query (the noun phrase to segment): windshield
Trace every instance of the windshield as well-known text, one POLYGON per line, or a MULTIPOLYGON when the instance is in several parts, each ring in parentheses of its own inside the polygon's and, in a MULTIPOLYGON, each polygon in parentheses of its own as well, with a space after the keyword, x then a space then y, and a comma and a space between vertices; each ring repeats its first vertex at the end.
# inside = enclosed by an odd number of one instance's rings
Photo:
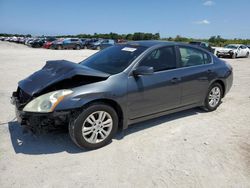
POLYGON ((122 45, 117 45, 105 49, 97 53, 83 61, 80 64, 96 70, 110 74, 116 74, 121 72, 127 68, 132 62, 132 61, 148 48, 140 46, 122 45))
POLYGON ((233 45, 226 45, 225 48, 235 49, 239 48, 237 46, 233 45))

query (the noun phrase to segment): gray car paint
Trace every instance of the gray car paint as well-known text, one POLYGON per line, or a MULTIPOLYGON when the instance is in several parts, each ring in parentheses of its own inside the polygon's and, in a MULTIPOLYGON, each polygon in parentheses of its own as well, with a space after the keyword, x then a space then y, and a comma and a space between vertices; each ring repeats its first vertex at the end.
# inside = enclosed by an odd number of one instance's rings
MULTIPOLYGON (((210 53, 212 61, 210 64, 196 66, 192 67, 180 68, 158 72, 151 75, 142 75, 138 77, 134 77, 132 72, 143 58, 152 51, 160 47, 169 46, 174 46, 178 51, 178 46, 182 45, 198 49, 207 53, 209 53, 200 48, 188 45, 164 42, 154 42, 135 42, 130 44, 149 45, 149 48, 133 61, 129 67, 122 72, 115 75, 111 75, 107 80, 78 87, 72 89, 74 93, 68 96, 56 107, 55 111, 68 110, 81 107, 93 101, 107 100, 115 103, 120 107, 122 114, 123 128, 125 129, 130 124, 171 113, 190 108, 203 105, 205 97, 211 84, 216 81, 222 82, 225 88, 225 94, 228 92, 232 85, 233 78, 232 75, 232 68, 210 53)), ((179 54, 177 50, 177 61, 179 60, 179 54)))

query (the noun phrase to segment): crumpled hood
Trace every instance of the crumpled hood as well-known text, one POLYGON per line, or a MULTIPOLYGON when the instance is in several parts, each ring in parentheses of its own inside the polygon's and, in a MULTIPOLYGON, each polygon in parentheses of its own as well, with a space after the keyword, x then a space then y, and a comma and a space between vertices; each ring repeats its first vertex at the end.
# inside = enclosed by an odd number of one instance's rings
POLYGON ((19 82, 18 85, 21 89, 31 96, 42 91, 44 89, 56 83, 66 79, 69 79, 75 76, 91 76, 95 77, 106 78, 110 76, 111 75, 95 70, 91 69, 82 65, 74 63, 69 61, 63 60, 57 60, 55 61, 47 61, 45 66, 40 70, 34 73, 25 79, 19 82))

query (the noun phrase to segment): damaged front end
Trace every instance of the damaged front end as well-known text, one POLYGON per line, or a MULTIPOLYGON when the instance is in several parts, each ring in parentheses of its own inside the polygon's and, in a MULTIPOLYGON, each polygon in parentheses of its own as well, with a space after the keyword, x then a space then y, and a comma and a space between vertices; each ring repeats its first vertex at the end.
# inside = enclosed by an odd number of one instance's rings
POLYGON ((61 129, 68 126, 71 117, 78 113, 79 109, 56 110, 56 107, 65 96, 69 96, 73 91, 69 89, 97 82, 107 79, 109 75, 89 69, 81 65, 63 60, 61 61, 51 61, 47 62, 45 66, 40 70, 36 72, 27 78, 19 82, 17 91, 13 92, 11 99, 11 103, 15 105, 16 118, 23 128, 30 130, 35 133, 40 133, 55 130, 61 129), (59 94, 65 91, 71 91, 64 94, 59 94), (47 96, 44 103, 41 99, 47 96), (42 109, 44 108, 49 108, 46 110, 42 109))
POLYGON ((39 133, 51 131, 60 129, 65 128, 67 128, 70 116, 74 113, 74 110, 70 111, 55 111, 46 113, 36 112, 27 112, 23 111, 24 107, 32 100, 32 96, 30 96, 23 91, 22 89, 18 88, 16 92, 13 92, 11 99, 11 103, 16 106, 15 107, 15 111, 17 120, 25 130, 30 130, 34 133, 39 133))

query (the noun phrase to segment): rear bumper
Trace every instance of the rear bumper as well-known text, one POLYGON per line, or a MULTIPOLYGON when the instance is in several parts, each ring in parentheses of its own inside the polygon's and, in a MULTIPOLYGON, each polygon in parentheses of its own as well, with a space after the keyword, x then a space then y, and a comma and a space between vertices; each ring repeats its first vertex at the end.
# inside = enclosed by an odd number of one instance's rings
POLYGON ((22 106, 19 102, 19 101, 15 95, 14 92, 11 98, 11 102, 15 107, 15 112, 16 118, 17 120, 24 129, 28 129, 35 133, 47 132, 51 130, 61 129, 64 125, 68 126, 70 111, 59 111, 61 112, 56 111, 48 113, 44 113, 28 112, 23 111, 22 106))

